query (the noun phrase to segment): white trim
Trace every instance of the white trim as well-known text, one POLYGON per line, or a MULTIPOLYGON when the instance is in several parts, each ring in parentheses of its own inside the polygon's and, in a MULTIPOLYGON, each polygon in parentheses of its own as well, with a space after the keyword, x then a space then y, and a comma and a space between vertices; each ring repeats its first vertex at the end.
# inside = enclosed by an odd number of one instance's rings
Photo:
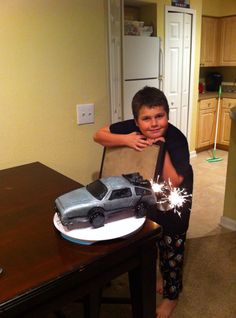
POLYGON ((175 6, 167 6, 166 4, 165 9, 166 7, 166 13, 167 11, 170 12, 179 12, 193 14, 193 16, 196 12, 196 10, 188 8, 179 7, 175 6))
POLYGON ((222 86, 225 85, 234 85, 236 83, 234 82, 222 82, 222 86))
POLYGON ((198 157, 197 156, 197 154, 195 150, 193 151, 191 151, 190 154, 190 158, 198 157))
POLYGON ((108 13, 107 20, 107 25, 108 29, 107 33, 108 49, 108 79, 109 97, 109 102, 110 108, 109 106, 110 117, 110 121, 113 122, 114 111, 112 105, 112 93, 111 82, 112 72, 111 53, 111 32, 110 17, 110 13, 111 9, 110 2, 111 1, 107 0, 107 15, 108 13))
MULTIPOLYGON (((194 84, 195 56, 195 52, 196 32, 196 10, 188 8, 177 7, 173 6, 165 6, 165 19, 166 17, 168 12, 179 12, 192 14, 192 29, 191 50, 191 58, 190 79, 190 89, 189 104, 188 125, 188 126, 187 138, 189 142, 191 140, 192 116, 194 90, 194 84)), ((166 24, 165 27, 166 29, 166 24)))
POLYGON ((122 37, 121 32, 123 32, 123 20, 122 16, 123 12, 123 0, 120 0, 120 4, 119 9, 117 6, 117 10, 119 10, 120 20, 120 35, 118 40, 113 38, 111 23, 112 17, 112 5, 111 0, 107 0, 107 23, 108 29, 107 33, 108 49, 108 87, 109 99, 110 123, 114 123, 121 120, 122 116, 122 87, 121 89, 122 81, 121 71, 122 64, 121 66, 122 44, 122 37), (120 50, 115 51, 118 55, 118 59, 114 60, 114 53, 112 49, 112 44, 120 50), (115 67, 117 62, 118 66, 118 71, 115 67), (115 85, 113 80, 113 78, 116 78, 115 85), (120 49, 118 48, 120 44, 120 49))
POLYGON ((227 217, 222 216, 220 220, 220 225, 224 227, 233 231, 236 231, 236 220, 231 219, 227 217))

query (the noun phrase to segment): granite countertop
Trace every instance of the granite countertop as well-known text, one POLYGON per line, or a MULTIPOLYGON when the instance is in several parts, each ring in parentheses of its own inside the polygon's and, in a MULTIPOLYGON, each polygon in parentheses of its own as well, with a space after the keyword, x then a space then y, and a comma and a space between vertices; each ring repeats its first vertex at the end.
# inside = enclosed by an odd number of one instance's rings
MULTIPOLYGON (((212 98, 217 98, 218 96, 218 92, 204 92, 206 93, 199 94, 199 98, 197 99, 202 100, 212 98)), ((222 92, 221 97, 222 98, 235 98, 236 100, 236 92, 222 92)))

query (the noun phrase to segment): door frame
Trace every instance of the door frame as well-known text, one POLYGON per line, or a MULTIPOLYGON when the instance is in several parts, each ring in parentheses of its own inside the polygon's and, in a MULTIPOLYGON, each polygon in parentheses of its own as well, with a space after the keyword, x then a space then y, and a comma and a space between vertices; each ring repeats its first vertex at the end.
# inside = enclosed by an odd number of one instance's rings
POLYGON ((123 76, 122 71, 122 65, 123 43, 122 45, 123 37, 123 17, 124 11, 123 13, 124 0, 118 0, 117 10, 119 10, 120 22, 119 20, 120 26, 119 37, 113 38, 114 34, 112 31, 111 20, 113 20, 112 15, 112 9, 111 11, 112 5, 111 0, 107 0, 107 24, 108 28, 107 37, 108 45, 107 43, 108 55, 108 78, 109 100, 110 108, 109 106, 110 114, 110 122, 114 123, 122 120, 123 115, 122 102, 123 104, 122 81, 123 76), (114 51, 112 51, 112 42, 114 45, 114 51))
MULTIPOLYGON (((191 14, 192 16, 192 34, 191 43, 190 74, 190 82, 189 93, 190 91, 189 100, 188 123, 187 135, 187 139, 190 141, 191 140, 192 122, 192 115, 193 111, 192 110, 193 106, 194 86, 194 78, 195 58, 195 54, 196 28, 196 10, 188 8, 177 7, 173 6, 165 6, 165 31, 167 27, 167 16, 168 12, 185 13, 191 14)), ((166 50, 164 50, 164 61, 166 61, 166 50)), ((165 90, 165 79, 164 81, 164 92, 165 90)))

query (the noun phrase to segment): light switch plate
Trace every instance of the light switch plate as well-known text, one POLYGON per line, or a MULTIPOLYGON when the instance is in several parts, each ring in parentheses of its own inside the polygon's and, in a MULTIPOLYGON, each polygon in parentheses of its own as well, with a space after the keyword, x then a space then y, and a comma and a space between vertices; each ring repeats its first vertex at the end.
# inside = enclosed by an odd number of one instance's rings
POLYGON ((77 106, 76 104, 77 116, 77 124, 80 125, 94 123, 94 104, 78 104, 77 106))

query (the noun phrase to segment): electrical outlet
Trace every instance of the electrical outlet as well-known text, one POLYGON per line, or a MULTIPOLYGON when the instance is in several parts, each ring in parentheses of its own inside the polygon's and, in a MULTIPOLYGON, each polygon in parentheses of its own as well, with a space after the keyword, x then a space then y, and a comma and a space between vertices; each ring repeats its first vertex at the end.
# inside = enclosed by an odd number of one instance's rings
POLYGON ((94 123, 94 104, 78 104, 77 106, 76 104, 77 116, 77 123, 78 125, 94 123))

